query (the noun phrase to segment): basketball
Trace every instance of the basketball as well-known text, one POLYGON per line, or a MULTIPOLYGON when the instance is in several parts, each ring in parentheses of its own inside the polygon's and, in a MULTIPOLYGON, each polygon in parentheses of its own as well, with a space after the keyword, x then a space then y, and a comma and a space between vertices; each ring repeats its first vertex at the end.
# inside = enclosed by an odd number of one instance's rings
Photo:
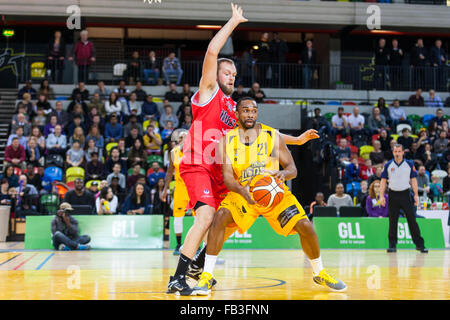
POLYGON ((256 177, 250 188, 254 201, 256 201, 259 206, 266 208, 274 207, 279 204, 282 200, 284 195, 284 191, 283 187, 282 182, 269 175, 265 175, 267 176, 256 177))

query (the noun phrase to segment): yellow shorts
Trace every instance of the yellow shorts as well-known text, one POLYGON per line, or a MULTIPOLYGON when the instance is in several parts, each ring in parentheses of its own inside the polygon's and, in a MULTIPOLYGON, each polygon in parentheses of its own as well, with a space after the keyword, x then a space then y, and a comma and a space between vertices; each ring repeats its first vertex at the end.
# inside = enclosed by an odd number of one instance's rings
POLYGON ((298 233, 293 229, 298 220, 307 219, 307 217, 304 210, 294 195, 289 191, 285 191, 283 199, 277 206, 268 211, 255 205, 249 205, 245 199, 238 193, 230 192, 220 204, 219 209, 222 208, 228 209, 231 213, 234 221, 238 228, 238 230, 241 234, 249 229, 257 218, 261 215, 266 218, 266 219, 276 233, 285 236, 298 233))

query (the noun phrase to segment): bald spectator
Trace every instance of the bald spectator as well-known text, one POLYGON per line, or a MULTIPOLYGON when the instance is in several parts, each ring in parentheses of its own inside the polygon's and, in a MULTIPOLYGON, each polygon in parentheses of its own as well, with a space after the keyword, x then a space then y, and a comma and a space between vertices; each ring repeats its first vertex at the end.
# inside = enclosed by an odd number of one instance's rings
POLYGON ((425 103, 427 107, 441 108, 444 106, 440 97, 436 95, 435 91, 432 89, 430 90, 429 91, 429 97, 427 98, 425 103))
POLYGON ((96 61, 95 54, 95 49, 94 44, 90 41, 88 41, 88 30, 83 30, 80 34, 80 40, 75 46, 73 53, 74 54, 68 57, 69 61, 73 61, 73 56, 75 56, 76 63, 78 67, 78 77, 79 81, 87 82, 89 78, 89 69, 91 64, 96 61))
POLYGON ((364 136, 366 132, 364 128, 365 120, 363 116, 360 113, 359 107, 354 107, 353 112, 350 116, 347 117, 347 120, 350 127, 351 136, 353 137, 358 134, 363 134, 364 136))
POLYGON ((264 102, 264 98, 266 98, 265 92, 261 90, 258 82, 254 82, 250 90, 248 91, 247 95, 252 98, 258 103, 262 103, 264 102))

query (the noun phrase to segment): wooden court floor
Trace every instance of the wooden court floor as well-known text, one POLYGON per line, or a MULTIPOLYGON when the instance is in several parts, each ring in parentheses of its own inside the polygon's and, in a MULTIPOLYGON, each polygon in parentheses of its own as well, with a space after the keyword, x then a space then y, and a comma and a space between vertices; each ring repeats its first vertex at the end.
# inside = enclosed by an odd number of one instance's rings
POLYGON ((215 277, 218 281, 217 287, 209 297, 182 297, 164 294, 169 276, 173 273, 178 259, 168 250, 112 251, 78 251, 68 252, 46 251, 23 251, 23 243, 2 243, 0 247, 0 299, 119 299, 165 300, 176 299, 196 300, 209 299, 232 300, 261 299, 307 299, 311 300, 340 299, 450 299, 450 250, 431 250, 429 254, 425 255, 413 250, 400 250, 394 254, 388 254, 383 250, 322 250, 322 256, 325 266, 329 272, 347 283, 349 289, 344 293, 334 293, 315 285, 312 280, 312 270, 302 251, 298 250, 224 250, 220 256, 226 262, 217 266, 215 277))

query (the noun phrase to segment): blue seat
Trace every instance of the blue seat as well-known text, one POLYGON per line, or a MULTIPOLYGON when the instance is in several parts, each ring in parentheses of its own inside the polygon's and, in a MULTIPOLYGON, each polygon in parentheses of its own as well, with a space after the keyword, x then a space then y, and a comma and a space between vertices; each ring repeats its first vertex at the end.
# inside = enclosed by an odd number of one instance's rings
POLYGON ((63 172, 61 168, 57 167, 47 167, 44 172, 44 176, 43 179, 47 181, 53 182, 54 181, 62 181, 63 176, 63 172))
POLYGON ((432 114, 425 114, 422 119, 423 123, 427 126, 428 126, 430 121, 436 116, 432 114))
POLYGON ((361 189, 361 187, 360 182, 351 182, 346 184, 346 192, 352 196, 352 197, 356 196, 356 195, 361 189))
POLYGON ((339 106, 342 104, 338 101, 329 101, 328 100, 327 105, 332 105, 339 106))
POLYGON ((68 97, 66 96, 58 96, 54 99, 57 101, 63 101, 68 100, 68 97))

